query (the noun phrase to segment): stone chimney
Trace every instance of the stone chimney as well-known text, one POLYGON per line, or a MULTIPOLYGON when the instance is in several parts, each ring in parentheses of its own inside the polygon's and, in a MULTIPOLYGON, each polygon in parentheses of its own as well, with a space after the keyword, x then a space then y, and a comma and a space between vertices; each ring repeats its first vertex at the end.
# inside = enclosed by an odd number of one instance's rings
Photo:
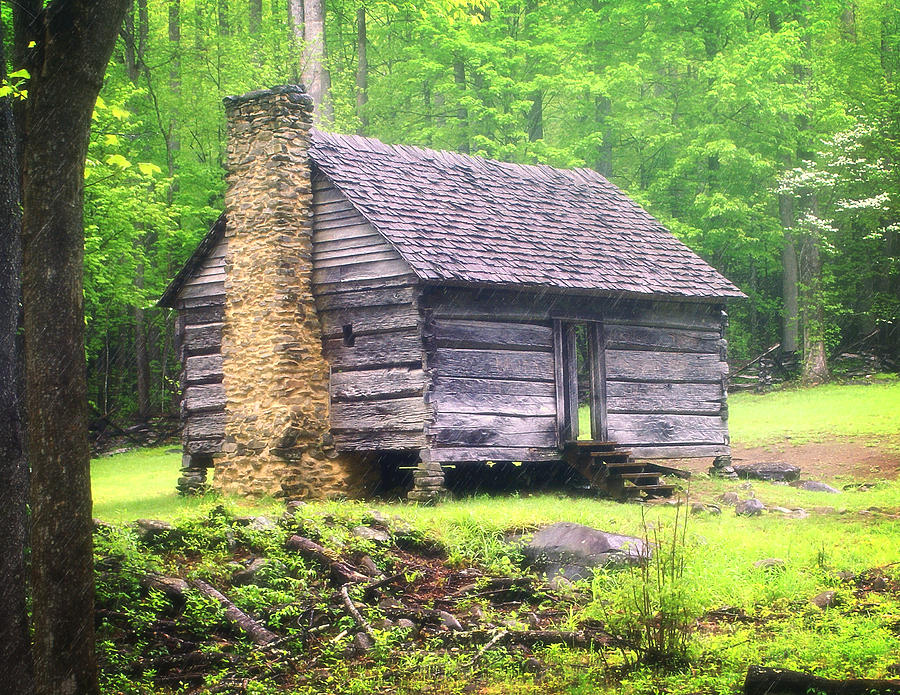
POLYGON ((222 347, 226 413, 225 438, 222 453, 216 457, 214 487, 226 493, 307 497, 352 496, 358 491, 359 464, 343 459, 334 452, 329 431, 329 365, 323 357, 321 331, 311 287, 311 180, 309 155, 312 101, 301 86, 284 86, 224 99, 228 124, 226 215, 226 297, 222 347))

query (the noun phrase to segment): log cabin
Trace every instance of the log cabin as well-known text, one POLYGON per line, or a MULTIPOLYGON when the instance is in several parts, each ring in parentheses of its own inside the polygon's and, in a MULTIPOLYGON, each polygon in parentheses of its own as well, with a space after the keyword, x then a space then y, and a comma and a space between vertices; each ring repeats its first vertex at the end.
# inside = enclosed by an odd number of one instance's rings
POLYGON ((183 488, 199 485, 212 467, 215 487, 233 493, 318 497, 363 495, 372 489, 376 458, 395 454, 413 461, 412 499, 428 500, 442 493, 446 468, 488 462, 551 462, 566 458, 589 477, 616 472, 653 492, 658 481, 643 467, 627 469, 637 459, 726 456, 730 454, 726 404, 726 301, 744 294, 596 171, 513 164, 456 153, 382 143, 375 139, 316 131, 311 124, 312 103, 302 87, 285 86, 225 99, 229 134, 225 210, 158 302, 177 311, 177 342, 182 362, 183 488))

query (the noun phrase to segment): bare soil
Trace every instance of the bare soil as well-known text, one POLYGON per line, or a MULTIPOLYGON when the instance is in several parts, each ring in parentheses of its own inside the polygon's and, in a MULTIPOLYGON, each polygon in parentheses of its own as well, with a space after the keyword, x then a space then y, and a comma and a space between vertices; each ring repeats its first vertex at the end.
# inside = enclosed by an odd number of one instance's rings
MULTIPOLYGON (((844 476, 862 480, 892 480, 900 478, 900 436, 887 441, 882 438, 876 442, 869 442, 862 439, 836 438, 822 442, 795 444, 788 440, 764 446, 746 447, 737 443, 733 444, 732 458, 735 465, 760 462, 784 462, 801 467, 803 478, 826 481, 844 476)), ((706 472, 710 462, 706 459, 682 459, 677 462, 677 466, 691 471, 706 472)))

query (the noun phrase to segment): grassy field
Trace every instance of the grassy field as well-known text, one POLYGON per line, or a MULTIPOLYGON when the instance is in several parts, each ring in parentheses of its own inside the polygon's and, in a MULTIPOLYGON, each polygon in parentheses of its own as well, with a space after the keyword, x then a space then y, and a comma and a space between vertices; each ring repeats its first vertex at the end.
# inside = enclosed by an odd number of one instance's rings
MULTIPOLYGON (((848 489, 837 495, 760 482, 747 485, 697 476, 681 494, 711 504, 725 491, 736 491, 743 499, 753 494, 767 505, 808 510, 809 517, 796 519, 773 513, 754 518, 738 517, 726 506, 721 515, 690 515, 679 557, 683 560, 683 578, 667 591, 691 617, 688 663, 664 666, 627 665, 615 649, 584 653, 560 647, 537 647, 532 654, 542 665, 538 674, 523 667, 524 656, 514 650, 496 649, 474 670, 471 651, 449 650, 430 642, 401 646, 390 633, 378 633, 378 649, 361 662, 339 656, 353 635, 344 632, 330 637, 315 658, 322 678, 287 688, 276 679, 252 693, 565 693, 738 693, 748 663, 813 671, 827 677, 899 677, 900 666, 900 481, 876 481, 866 489, 848 489), (809 603, 812 596, 835 590, 836 607, 823 611, 809 603), (741 617, 735 620, 705 617, 722 607, 741 617), (886 576, 884 590, 869 590, 866 578, 886 576), (781 562, 769 570, 754 564, 773 557, 781 562)), ((555 521, 571 521, 617 533, 640 536, 655 529, 669 539, 679 511, 673 506, 624 504, 591 498, 525 493, 503 496, 476 495, 431 507, 395 503, 319 502, 303 506, 300 527, 345 557, 363 548, 380 562, 395 562, 373 546, 360 545, 349 531, 377 509, 440 545, 444 567, 457 570, 475 565, 491 575, 521 575, 519 553, 503 539, 510 533, 527 533, 555 521)), ((255 503, 212 496, 184 499, 173 493, 180 456, 163 448, 100 458, 93 463, 95 516, 117 523, 150 516, 180 522, 196 548, 153 558, 165 571, 204 577, 220 586, 244 609, 269 617, 274 629, 285 631, 276 618, 313 590, 309 581, 284 577, 270 588, 229 588, 228 575, 236 558, 209 534, 224 532, 217 508, 236 516, 261 513, 280 518, 284 506, 273 499, 255 503)), ((744 394, 732 398, 731 421, 735 438, 748 445, 788 437, 795 442, 864 435, 877 444, 896 442, 900 429, 900 382, 887 380, 875 384, 781 391, 763 396, 744 394)), ((612 624, 633 612, 634 572, 602 573, 531 610, 554 613, 559 629, 571 629, 587 618, 612 624)), ((518 630, 529 621, 526 613, 502 613, 485 603, 486 618, 518 630)), ((280 529, 266 542, 255 536, 251 542, 286 564, 280 529)), ((107 693, 170 692, 127 687, 108 679, 107 693)), ((106 658, 118 659, 118 645, 105 642, 106 658)), ((145 552, 137 549, 137 562, 146 562, 145 552)), ((468 612, 472 605, 462 602, 456 608, 468 612)), ((132 539, 114 546, 134 548, 132 539)))
POLYGON ((809 389, 793 388, 774 391, 767 394, 739 393, 729 396, 729 425, 733 442, 746 446, 762 445, 789 438, 794 443, 816 442, 835 437, 868 437, 887 447, 896 447, 900 428, 900 380, 895 376, 876 379, 870 383, 845 385, 831 384, 809 389))

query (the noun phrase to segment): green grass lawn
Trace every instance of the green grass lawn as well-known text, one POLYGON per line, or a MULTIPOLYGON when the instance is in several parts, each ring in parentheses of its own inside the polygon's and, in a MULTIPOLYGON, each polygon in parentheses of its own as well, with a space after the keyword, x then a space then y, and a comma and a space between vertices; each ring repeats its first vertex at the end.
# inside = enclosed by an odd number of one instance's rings
MULTIPOLYGON (((740 392, 730 397, 729 423, 733 442, 746 446, 769 444, 789 438, 792 443, 819 441, 831 437, 868 437, 871 444, 895 449, 900 446, 900 378, 881 378, 870 384, 850 385, 829 385, 808 389, 784 389, 761 395, 740 392)), ((210 498, 186 498, 176 495, 175 486, 179 473, 180 453, 167 453, 172 447, 136 451, 95 459, 92 464, 92 480, 94 500, 94 515, 112 521, 121 521, 144 517, 173 518, 201 512, 211 504, 210 498)), ((783 491, 774 490, 775 497, 783 498, 783 491)), ((235 504, 243 504, 252 509, 249 502, 236 500, 235 504)))
POLYGON ((900 378, 884 377, 865 384, 838 385, 832 384, 807 389, 788 388, 765 394, 739 393, 729 396, 729 426, 733 442, 746 446, 764 445, 789 438, 794 443, 814 442, 833 437, 868 437, 888 447, 897 447, 896 437, 900 434, 900 378))

